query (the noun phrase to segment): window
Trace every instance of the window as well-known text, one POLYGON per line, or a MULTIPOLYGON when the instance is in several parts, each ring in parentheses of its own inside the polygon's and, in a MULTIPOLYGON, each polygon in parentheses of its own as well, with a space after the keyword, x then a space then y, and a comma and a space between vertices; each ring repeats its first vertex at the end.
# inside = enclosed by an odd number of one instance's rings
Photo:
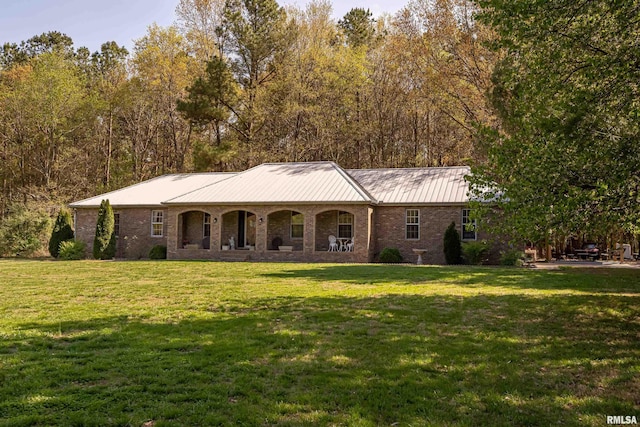
POLYGON ((303 238, 304 234, 304 215, 300 213, 292 211, 291 214, 291 238, 303 238))
POLYGON ((354 218, 352 214, 347 212, 339 211, 338 214, 338 238, 353 238, 353 226, 354 218))
POLYGON ((114 233, 115 237, 119 237, 120 233, 120 214, 118 213, 114 213, 114 233))
POLYGON ((203 237, 210 237, 211 233, 211 218, 210 214, 206 213, 204 213, 203 222, 203 237))
POLYGON ((462 240, 476 240, 476 221, 470 218, 470 214, 471 210, 469 209, 462 209, 462 240))
POLYGON ((405 225, 406 231, 405 235, 407 240, 415 240, 419 239, 420 213, 418 209, 407 209, 405 212, 405 225))
POLYGON ((153 210, 151 218, 152 218, 151 225, 151 237, 163 237, 163 211, 157 211, 153 210))

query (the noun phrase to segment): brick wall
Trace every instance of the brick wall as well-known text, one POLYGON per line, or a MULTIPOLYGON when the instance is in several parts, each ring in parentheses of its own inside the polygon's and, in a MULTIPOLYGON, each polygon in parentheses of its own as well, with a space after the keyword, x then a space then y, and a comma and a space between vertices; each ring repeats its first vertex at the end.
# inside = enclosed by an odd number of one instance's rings
MULTIPOLYGON (((116 258, 138 259, 147 257, 151 248, 155 245, 167 245, 167 209, 160 208, 156 209, 164 212, 163 237, 151 237, 151 208, 119 208, 115 207, 113 212, 120 215, 120 231, 116 245, 116 258)), ((92 250, 98 213, 98 208, 93 209, 76 209, 75 214, 76 222, 75 227, 77 240, 83 241, 87 247, 86 252, 88 258, 92 257, 92 250)))
POLYGON ((283 240, 282 246, 293 246, 293 251, 303 251, 304 242, 303 238, 291 238, 291 220, 292 210, 285 210, 283 211, 279 211, 269 214, 267 218, 267 246, 268 250, 275 250, 272 247, 272 242, 274 238, 278 237, 283 240))
POLYGON ((417 261, 417 255, 411 250, 416 249, 426 249, 427 253, 423 257, 423 261, 428 264, 445 264, 443 249, 444 232, 453 220, 461 233, 462 207, 458 206, 442 206, 430 207, 424 206, 390 207, 382 206, 376 208, 374 216, 374 226, 376 230, 375 251, 376 257, 385 246, 399 249, 405 261, 412 262, 417 261), (419 209, 419 239, 406 239, 406 219, 405 215, 406 209, 419 209))
MULTIPOLYGON (((149 250, 156 244, 167 245, 169 259, 246 259, 272 261, 370 262, 374 260, 384 247, 398 247, 406 262, 415 262, 417 257, 412 248, 428 249, 423 258, 425 263, 444 264, 443 243, 444 231, 453 220, 461 233, 461 206, 409 207, 420 210, 420 239, 408 241, 405 237, 405 207, 353 205, 307 205, 286 207, 273 205, 248 207, 216 206, 173 207, 161 209, 164 213, 164 224, 163 237, 151 237, 151 208, 117 208, 113 211, 120 214, 120 234, 117 244, 117 258, 139 259, 148 257, 149 250), (221 244, 228 244, 228 236, 232 235, 237 239, 239 209, 253 212, 257 218, 263 218, 263 223, 256 222, 256 251, 249 251, 232 254, 221 250, 221 244), (347 211, 354 215, 354 235, 356 240, 355 253, 337 253, 327 252, 329 234, 337 235, 337 211, 347 211), (182 249, 183 231, 194 244, 202 237, 202 212, 207 212, 212 216, 210 249, 182 249), (303 239, 290 239, 290 210, 303 213, 305 222, 303 239), (271 242, 276 235, 282 237, 284 245, 294 246, 294 253, 286 253, 270 250, 271 242), (188 225, 183 229, 179 214, 186 214, 188 225)), ((76 238, 87 244, 87 255, 91 257, 98 209, 76 209, 76 238)), ((494 244, 492 262, 497 260, 501 246, 494 244)), ((478 239, 490 239, 489 235, 479 232, 478 239)))
POLYGON ((168 259, 242 259, 263 260, 348 262, 370 262, 374 249, 370 247, 371 209, 366 205, 294 205, 290 206, 276 205, 250 206, 203 206, 169 207, 166 220, 168 259), (209 250, 182 249, 178 242, 179 215, 188 211, 201 211, 209 213, 212 219, 211 245, 209 250), (337 234, 337 214, 339 210, 351 212, 356 220, 353 228, 357 241, 354 253, 328 253, 328 234, 337 234), (233 235, 237 239, 238 223, 238 210, 245 210, 256 214, 255 251, 221 251, 221 245, 226 244, 229 236, 233 235), (291 240, 289 228, 290 210, 302 213, 304 217, 304 238, 291 240), (284 246, 289 241, 294 248, 293 254, 270 250, 272 238, 280 232, 284 246), (335 223, 325 223, 325 218, 335 218, 335 223), (316 224, 320 225, 316 233, 316 224))

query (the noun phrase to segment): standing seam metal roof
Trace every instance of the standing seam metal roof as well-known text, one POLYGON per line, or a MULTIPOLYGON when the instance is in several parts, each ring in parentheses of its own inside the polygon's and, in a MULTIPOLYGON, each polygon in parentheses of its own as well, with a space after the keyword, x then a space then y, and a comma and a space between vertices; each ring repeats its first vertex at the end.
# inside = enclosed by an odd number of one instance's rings
POLYGON ((71 207, 79 208, 98 207, 102 199, 109 199, 111 204, 116 207, 151 206, 161 206, 165 204, 230 204, 341 203, 372 203, 410 205, 429 204, 464 204, 469 202, 468 187, 465 176, 470 174, 470 167, 418 168, 371 169, 353 169, 345 171, 333 162, 313 162, 309 163, 272 163, 260 165, 240 173, 206 173, 165 175, 115 191, 72 203, 71 207))
POLYGON ((466 166, 459 167, 423 168, 371 169, 353 169, 346 171, 366 189, 382 204, 463 204, 469 202, 468 187, 465 177, 470 174, 470 168, 466 166))
POLYGON ((117 190, 100 195, 75 202, 70 204, 71 207, 80 208, 99 207, 102 200, 108 199, 111 205, 116 207, 137 206, 162 206, 162 202, 167 199, 183 194, 191 188, 200 188, 228 178, 236 174, 234 173, 192 173, 188 174, 176 174, 164 175, 117 190))
POLYGON ((342 169, 333 162, 310 162, 306 163, 269 163, 260 165, 221 181, 165 201, 166 204, 213 204, 255 204, 278 203, 375 203, 375 199, 350 176, 342 169))

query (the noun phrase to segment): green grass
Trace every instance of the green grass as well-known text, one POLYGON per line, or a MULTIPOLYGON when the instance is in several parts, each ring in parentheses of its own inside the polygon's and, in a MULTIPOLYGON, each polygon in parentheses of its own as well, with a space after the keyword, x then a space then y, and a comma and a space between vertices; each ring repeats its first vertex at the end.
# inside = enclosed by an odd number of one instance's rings
POLYGON ((607 415, 640 415, 640 275, 638 270, 604 269, 550 271, 456 267, 225 263, 201 262, 61 262, 0 260, 0 425, 101 425, 163 426, 202 425, 515 426, 605 426, 607 415))

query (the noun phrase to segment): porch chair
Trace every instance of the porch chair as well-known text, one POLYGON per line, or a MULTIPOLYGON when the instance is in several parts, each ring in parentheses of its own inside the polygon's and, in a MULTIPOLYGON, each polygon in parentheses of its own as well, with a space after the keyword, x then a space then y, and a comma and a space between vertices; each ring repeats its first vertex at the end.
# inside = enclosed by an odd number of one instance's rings
POLYGON ((329 235, 328 239, 329 241, 329 247, 328 251, 337 251, 339 250, 336 237, 333 235, 329 235))
POLYGON ((351 252, 355 251, 354 250, 354 247, 355 239, 353 236, 350 241, 346 244, 346 251, 351 252))

